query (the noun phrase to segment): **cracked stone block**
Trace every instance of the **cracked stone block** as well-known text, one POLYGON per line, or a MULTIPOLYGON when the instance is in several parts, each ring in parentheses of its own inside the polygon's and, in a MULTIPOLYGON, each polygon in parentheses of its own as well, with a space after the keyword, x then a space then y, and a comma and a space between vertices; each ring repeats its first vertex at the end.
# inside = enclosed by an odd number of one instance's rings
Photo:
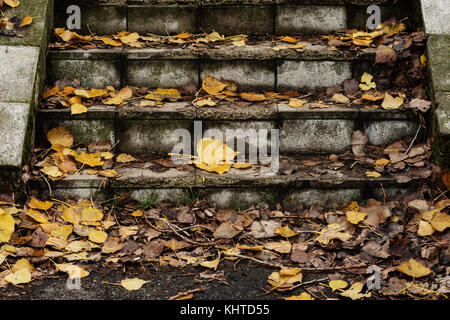
POLYGON ((183 32, 196 33, 198 32, 196 24, 196 8, 188 6, 153 6, 149 7, 128 7, 128 30, 142 34, 148 33, 161 35, 174 34, 178 34, 183 32))
POLYGON ((36 75, 39 58, 39 47, 0 46, 0 80, 0 101, 31 103, 33 99, 33 92, 35 84, 36 75))
POLYGON ((121 80, 120 63, 116 60, 50 60, 47 67, 49 80, 53 82, 64 77, 72 78, 80 77, 82 87, 91 88, 103 88, 109 85, 119 89, 121 85, 121 80))
POLYGON ((367 135, 370 143, 377 145, 386 144, 384 143, 392 142, 406 136, 414 136, 417 131, 419 125, 418 121, 394 120, 384 120, 382 121, 371 121, 364 124, 364 128, 363 132, 367 135))
POLYGON ((335 205, 342 207, 353 201, 362 198, 362 190, 358 189, 308 189, 306 190, 294 190, 288 191, 281 203, 284 209, 289 210, 294 209, 300 205, 307 207, 309 207, 315 204, 327 209, 331 208, 335 205))
POLYGON ((205 192, 206 193, 205 197, 210 203, 215 204, 217 208, 222 209, 227 208, 242 209, 246 209, 251 206, 259 204, 264 202, 264 193, 260 191, 251 189, 206 189, 205 192))
POLYGON ((21 167, 23 158, 24 145, 27 131, 28 120, 30 113, 30 104, 16 103, 0 102, 0 166, 4 166, 21 167))
POLYGON ((299 61, 287 60, 280 63, 278 67, 277 78, 277 91, 298 90, 325 89, 332 86, 341 85, 346 80, 352 78, 352 69, 351 62, 345 61, 299 61))
POLYGON ((209 61, 201 62, 200 68, 201 72, 201 79, 210 76, 220 80, 220 79, 231 80, 235 82, 240 90, 265 90, 274 91, 275 83, 275 68, 272 61, 266 61, 233 60, 235 61, 209 61))
POLYGON ((121 141, 118 146, 120 152, 129 153, 152 153, 166 155, 171 152, 176 145, 182 142, 182 137, 176 135, 174 131, 178 129, 182 129, 189 130, 190 126, 189 121, 183 120, 147 120, 143 121, 135 120, 130 120, 128 121, 121 121, 117 123, 117 139, 121 141))
POLYGON ((216 31, 227 36, 238 34, 253 34, 257 33, 261 34, 268 33, 273 34, 273 9, 269 6, 234 6, 224 7, 209 6, 201 8, 200 21, 201 28, 207 32, 216 31))
POLYGON ((448 0, 421 0, 422 12, 424 22, 425 26, 425 31, 429 34, 443 34, 450 35, 450 24, 448 23, 450 20, 450 8, 448 0))
POLYGON ((347 25, 347 10, 345 6, 327 6, 305 5, 285 5, 281 6, 278 6, 275 21, 275 32, 278 34, 315 33, 329 33, 332 31, 346 29, 347 25))
POLYGON ((198 69, 197 62, 189 60, 129 60, 125 77, 128 84, 140 87, 177 88, 190 85, 198 86, 198 69))
POLYGON ((280 153, 329 153, 342 152, 350 148, 351 142, 351 136, 354 129, 354 121, 341 119, 300 119, 296 120, 284 120, 280 130, 280 153))

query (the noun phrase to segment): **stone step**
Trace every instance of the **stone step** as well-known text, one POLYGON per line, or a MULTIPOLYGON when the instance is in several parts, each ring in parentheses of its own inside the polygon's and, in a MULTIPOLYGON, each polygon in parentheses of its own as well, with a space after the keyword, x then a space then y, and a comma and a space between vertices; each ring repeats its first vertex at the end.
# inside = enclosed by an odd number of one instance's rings
MULTIPOLYGON (((253 130, 267 129, 270 133, 272 129, 279 129, 279 145, 281 154, 317 154, 343 152, 351 148, 351 136, 354 130, 361 130, 367 135, 370 143, 377 145, 388 143, 406 136, 414 136, 420 122, 417 116, 412 112, 401 110, 386 110, 380 109, 370 110, 354 106, 350 107, 335 107, 323 109, 313 108, 314 103, 310 103, 300 108, 291 108, 286 103, 278 102, 262 105, 238 106, 232 103, 223 102, 212 108, 196 108, 189 102, 176 102, 157 107, 127 107, 91 106, 86 113, 79 115, 71 115, 69 109, 40 109, 37 114, 37 136, 42 139, 35 144, 47 147, 46 133, 54 127, 71 125, 75 144, 88 144, 108 139, 113 146, 117 143, 116 151, 128 153, 150 153, 164 155, 172 151, 174 146, 178 144, 180 137, 171 135, 178 129, 185 129, 194 137, 194 126, 197 120, 201 123, 201 130, 205 134, 208 129, 218 129, 226 139, 228 130, 253 130)), ((251 142, 249 136, 244 136, 247 151, 257 142, 251 142)), ((273 141, 268 136, 267 141, 269 148, 273 147, 273 141)), ((242 136, 236 132, 237 136, 242 136)))
POLYGON ((386 73, 391 68, 384 65, 374 65, 375 48, 353 50, 345 49, 334 50, 327 46, 306 44, 305 50, 272 50, 278 44, 268 41, 254 45, 237 46, 219 46, 212 48, 185 49, 169 47, 134 49, 129 48, 99 49, 50 50, 48 57, 47 74, 49 83, 65 77, 71 78, 80 77, 82 87, 100 88, 110 85, 119 88, 128 85, 144 87, 180 88, 188 86, 200 87, 201 79, 207 76, 225 79, 233 79, 241 90, 262 90, 278 92, 292 90, 322 90, 336 85, 340 85, 347 79, 360 77, 365 71, 375 75, 386 73))
POLYGON ((116 169, 120 176, 110 179, 82 173, 68 176, 58 181, 47 181, 40 177, 32 178, 28 184, 35 195, 60 197, 109 199, 128 193, 130 197, 141 202, 150 201, 154 203, 166 200, 183 203, 198 197, 206 199, 220 208, 246 208, 251 205, 266 202, 273 203, 280 202, 284 208, 291 209, 299 205, 309 206, 316 203, 324 207, 330 207, 334 202, 343 205, 355 200, 373 198, 384 200, 419 187, 425 180, 422 172, 415 172, 410 168, 404 170, 413 180, 407 184, 398 184, 392 174, 384 173, 378 178, 368 178, 365 174, 366 170, 372 170, 356 165, 350 165, 353 160, 344 160, 345 165, 337 170, 332 161, 326 160, 315 169, 301 164, 301 159, 282 158, 281 164, 289 162, 297 167, 297 171, 285 174, 272 172, 269 167, 257 165, 247 169, 232 169, 227 173, 221 175, 197 169, 186 170, 186 168, 163 168, 151 160, 134 165, 130 164, 116 169))
POLYGON ((59 0, 55 5, 55 26, 65 26, 68 15, 65 10, 71 5, 79 5, 81 9, 81 24, 83 32, 110 34, 126 30, 144 33, 162 34, 188 32, 192 33, 216 31, 222 33, 232 34, 243 33, 260 33, 281 34, 302 32, 311 33, 327 33, 334 30, 350 28, 365 29, 366 21, 368 17, 366 11, 369 4, 380 4, 383 21, 393 17, 400 19, 410 17, 412 23, 417 23, 418 1, 370 0, 194 0, 164 0, 160 1, 150 0, 114 1, 59 0))

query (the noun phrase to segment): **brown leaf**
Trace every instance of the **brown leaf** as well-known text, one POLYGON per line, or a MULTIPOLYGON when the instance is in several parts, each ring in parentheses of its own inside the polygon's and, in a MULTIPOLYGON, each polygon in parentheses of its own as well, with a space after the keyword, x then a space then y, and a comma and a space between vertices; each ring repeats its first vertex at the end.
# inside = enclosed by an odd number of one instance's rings
POLYGON ((395 62, 397 59, 397 55, 395 51, 393 49, 383 45, 381 45, 377 48, 376 53, 375 64, 382 63, 395 62))
POLYGON ((233 224, 229 222, 224 222, 226 223, 222 223, 215 231, 214 234, 213 234, 216 239, 231 239, 237 235, 238 233, 239 235, 239 231, 234 228, 233 224))
POLYGON ((159 239, 155 239, 157 240, 153 240, 146 244, 143 248, 143 253, 146 259, 154 259, 160 256, 160 255, 163 251, 164 248, 163 241, 159 239))

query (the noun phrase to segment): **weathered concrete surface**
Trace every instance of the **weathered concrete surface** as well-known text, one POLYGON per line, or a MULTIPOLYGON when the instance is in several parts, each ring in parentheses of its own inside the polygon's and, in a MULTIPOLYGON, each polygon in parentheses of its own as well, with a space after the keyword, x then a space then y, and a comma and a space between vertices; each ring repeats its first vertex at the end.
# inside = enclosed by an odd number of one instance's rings
POLYGON ((148 86, 149 87, 158 87, 175 88, 190 85, 198 86, 198 70, 197 65, 195 62, 188 60, 130 60, 128 64, 125 76, 126 82, 128 84, 140 87, 148 86))
POLYGON ((282 202, 283 207, 288 210, 292 210, 300 205, 309 206, 316 204, 324 208, 330 208, 334 206, 341 207, 350 202, 362 198, 362 193, 361 189, 311 189, 309 190, 293 190, 287 193, 282 202))
POLYGON ((294 120, 284 120, 280 132, 280 153, 325 153, 342 152, 350 147, 351 135, 354 129, 354 121, 350 120, 336 119, 315 119, 302 121, 294 120))
POLYGON ((72 78, 80 77, 81 82, 81 86, 89 88, 103 88, 110 85, 118 89, 121 85, 121 79, 120 62, 117 60, 49 60, 47 73, 50 82, 55 81, 64 77, 72 78))
POLYGON ((418 128, 419 120, 415 121, 408 121, 388 120, 383 121, 376 121, 368 122, 364 124, 364 132, 367 136, 370 143, 377 145, 386 144, 384 143, 392 142, 406 136, 414 136, 418 128))
POLYGON ((277 34, 315 33, 328 33, 332 31, 341 30, 347 28, 347 9, 343 6, 326 6, 304 5, 289 5, 287 6, 279 6, 277 9, 275 24, 275 30, 277 34))
POLYGON ((206 61, 200 63, 200 74, 201 80, 207 76, 210 76, 219 79, 228 79, 236 82, 240 90, 266 90, 273 91, 275 86, 275 72, 274 63, 271 61, 262 61, 235 60, 231 61, 206 61))
POLYGON ((40 50, 38 47, 15 46, 0 46, 0 79, 3 79, 0 83, 0 101, 8 101, 32 103, 36 76, 38 65, 40 50))
POLYGON ((450 6, 448 0, 421 0, 422 9, 422 13, 424 21, 425 29, 426 33, 430 34, 441 35, 450 35, 450 6))
POLYGON ((256 205, 260 203, 264 202, 263 192, 254 190, 236 189, 209 189, 207 192, 206 199, 211 202, 215 204, 217 208, 221 209, 225 208, 246 209, 252 205, 256 205))
POLYGON ((435 91, 450 91, 450 61, 449 57, 450 49, 450 35, 446 36, 430 36, 427 43, 427 52, 429 60, 429 68, 431 73, 433 85, 435 91))
POLYGON ((268 33, 273 33, 273 8, 269 6, 231 6, 229 7, 205 7, 201 8, 200 21, 201 28, 207 32, 216 31, 222 34, 230 35, 235 34, 253 34, 257 33, 261 34, 268 33))
POLYGON ((437 121, 438 119, 439 132, 443 135, 450 136, 450 92, 435 92, 435 100, 437 108, 436 111, 437 121))
POLYGON ((30 111, 30 103, 16 103, 0 102, 0 166, 6 166, 21 167, 24 145, 26 138, 28 124, 30 111))
POLYGON ((341 84, 346 80, 352 78, 352 68, 350 62, 342 61, 298 61, 286 60, 288 61, 283 61, 279 64, 277 74, 277 91, 289 90, 295 87, 305 90, 310 89, 323 89, 341 84))
POLYGON ((162 35, 173 34, 178 34, 184 32, 194 33, 199 32, 196 23, 196 19, 197 11, 196 7, 175 5, 176 6, 171 6, 133 7, 129 7, 127 11, 128 29, 143 34, 149 33, 162 35))

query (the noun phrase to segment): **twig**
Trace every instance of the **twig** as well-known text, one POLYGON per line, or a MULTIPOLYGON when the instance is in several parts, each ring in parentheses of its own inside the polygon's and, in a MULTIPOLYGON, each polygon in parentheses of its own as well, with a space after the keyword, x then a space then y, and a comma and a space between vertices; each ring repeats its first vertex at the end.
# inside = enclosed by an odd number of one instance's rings
POLYGON ((405 154, 408 154, 414 143, 417 137, 419 132, 420 132, 421 126, 420 122, 419 125, 419 126, 417 131, 409 147, 406 151, 405 154))
POLYGON ((251 257, 243 255, 237 254, 228 254, 230 255, 224 254, 231 257, 237 257, 239 258, 246 259, 262 264, 276 268, 284 268, 284 266, 280 264, 275 264, 261 260, 251 257))
POLYGON ((177 295, 173 296, 170 297, 169 300, 175 300, 184 296, 198 292, 202 292, 206 291, 206 288, 207 287, 204 286, 194 289, 183 292, 178 292, 177 295))
POLYGON ((316 279, 315 279, 305 282, 303 282, 294 286, 291 288, 289 289, 292 290, 302 286, 312 284, 318 282, 320 282, 328 280, 328 277, 324 277, 326 278, 316 279))
POLYGON ((49 189, 50 194, 50 198, 52 195, 52 190, 50 185, 48 181, 42 173, 40 173, 40 175, 45 181, 46 182, 49 189))

